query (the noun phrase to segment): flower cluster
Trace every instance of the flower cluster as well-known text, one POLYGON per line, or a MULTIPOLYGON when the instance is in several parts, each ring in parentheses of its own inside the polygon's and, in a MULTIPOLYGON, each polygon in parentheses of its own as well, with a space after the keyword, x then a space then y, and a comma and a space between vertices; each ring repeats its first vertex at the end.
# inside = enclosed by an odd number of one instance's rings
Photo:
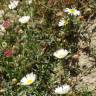
MULTIPOLYGON (((20 84, 23 85, 30 85, 36 80, 36 76, 37 75, 33 74, 33 72, 29 74, 28 74, 24 77, 21 79, 20 84)), ((55 88, 55 94, 65 94, 69 92, 71 88, 69 85, 65 84, 66 85, 63 85, 59 87, 55 88)), ((60 49, 53 53, 54 56, 58 58, 64 58, 66 55, 67 57, 68 51, 63 49, 60 49)), ((9 55, 10 55, 10 54, 9 53, 9 55)))
MULTIPOLYGON (((26 96, 28 95, 24 95, 28 93, 32 94, 36 92, 37 96, 38 96, 39 92, 47 86, 43 95, 43 91, 40 95, 41 96, 45 96, 45 94, 47 94, 46 90, 48 90, 52 88, 47 84, 51 84, 51 80, 49 80, 51 76, 51 72, 55 73, 53 72, 56 66, 57 62, 61 63, 63 63, 59 61, 66 60, 70 53, 69 50, 70 48, 63 44, 64 38, 61 37, 65 37, 60 35, 65 32, 61 33, 61 29, 62 29, 64 25, 65 27, 69 24, 70 18, 79 16, 80 15, 80 11, 75 9, 76 8, 69 9, 71 8, 67 8, 63 11, 66 13, 65 17, 63 16, 60 20, 58 24, 59 28, 58 29, 60 28, 60 32, 57 33, 58 37, 54 36, 54 32, 52 30, 54 29, 52 25, 50 29, 50 24, 47 24, 47 20, 50 23, 49 21, 47 16, 42 17, 41 15, 43 14, 40 9, 41 14, 36 10, 35 9, 36 13, 34 11, 35 5, 37 8, 37 3, 41 3, 39 1, 37 2, 34 0, 24 0, 26 1, 20 0, 10 0, 7 5, 5 10, 0 10, 0 42, 1 40, 0 49, 0 56, 3 68, 5 66, 4 73, 5 80, 7 77, 9 81, 6 89, 9 87, 8 92, 4 92, 6 96, 13 96, 14 93, 17 96, 20 96, 15 92, 23 90, 22 93, 24 93, 25 94, 21 96, 26 96), (51 44, 56 45, 55 46, 51 51, 51 44), (40 15, 42 19, 38 20, 38 18, 40 15), (11 89, 12 93, 13 91, 12 95, 9 94, 11 89), (61 43, 62 41, 62 44, 57 44, 58 42, 61 43), (17 88, 18 86, 18 89, 13 88, 13 86, 17 88), (55 44, 55 39, 57 43, 55 44), (48 28, 45 26, 48 25, 48 28), (58 41, 57 38, 60 38, 58 41), (34 18, 35 16, 36 14, 36 18, 34 18), (43 19, 47 18, 46 20, 43 19), (32 71, 31 72, 31 73, 28 72, 32 71), (26 73, 28 73, 30 74, 26 74, 26 73), (27 75, 23 76, 25 74, 27 75), (12 84, 9 83, 12 82, 12 84)), ((52 91, 52 94, 66 94, 70 92, 71 90, 71 84, 68 85, 65 81, 65 84, 57 87, 55 89, 54 86, 55 85, 53 82, 52 90, 54 89, 54 92, 52 91)), ((45 7, 44 5, 42 8, 44 11, 43 7, 45 7)), ((47 14, 46 10, 44 12, 47 14)), ((0 69, 1 74, 2 70, 0 69)), ((67 29, 66 27, 64 30, 67 29)))
MULTIPOLYGON (((64 11, 64 12, 69 14, 69 15, 73 16, 77 17, 75 16, 80 16, 81 15, 79 10, 78 10, 74 8, 70 9, 71 8, 66 8, 64 11)), ((68 23, 69 19, 66 20, 63 16, 63 18, 61 18, 58 24, 59 27, 64 26, 66 26, 68 23)), ((70 17, 69 16, 69 18, 70 18, 70 17)))

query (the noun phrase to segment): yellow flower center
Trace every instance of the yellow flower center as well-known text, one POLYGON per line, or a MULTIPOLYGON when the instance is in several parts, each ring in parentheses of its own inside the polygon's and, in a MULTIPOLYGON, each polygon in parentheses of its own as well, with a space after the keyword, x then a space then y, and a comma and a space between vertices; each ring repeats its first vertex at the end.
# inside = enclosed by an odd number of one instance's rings
POLYGON ((27 80, 27 83, 30 84, 34 81, 31 80, 27 80))
POLYGON ((76 11, 74 9, 70 9, 69 11, 70 13, 74 13, 76 11))

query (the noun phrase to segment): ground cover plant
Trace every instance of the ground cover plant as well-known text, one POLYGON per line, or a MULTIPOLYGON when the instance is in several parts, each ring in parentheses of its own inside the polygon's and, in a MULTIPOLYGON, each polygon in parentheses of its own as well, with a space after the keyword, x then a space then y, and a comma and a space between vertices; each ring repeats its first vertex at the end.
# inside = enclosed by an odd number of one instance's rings
POLYGON ((86 1, 88 0, 0 0, 0 96, 95 96, 96 90, 96 61, 95 41, 96 35, 95 33, 96 29, 95 19, 96 11, 95 13, 96 7, 96 1, 94 0, 86 1))

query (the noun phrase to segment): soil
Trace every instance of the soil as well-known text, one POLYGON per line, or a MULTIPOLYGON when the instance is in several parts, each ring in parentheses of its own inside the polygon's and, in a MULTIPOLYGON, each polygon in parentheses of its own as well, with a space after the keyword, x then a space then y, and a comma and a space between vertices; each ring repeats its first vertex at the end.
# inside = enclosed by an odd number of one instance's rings
POLYGON ((81 33, 81 37, 80 41, 78 45, 80 46, 80 51, 81 49, 80 54, 79 61, 78 63, 80 67, 81 73, 74 79, 78 79, 76 80, 77 82, 77 86, 76 84, 75 88, 80 91, 81 90, 83 90, 86 86, 88 89, 88 90, 93 92, 93 95, 91 96, 96 96, 95 94, 96 92, 96 19, 91 20, 91 19, 87 22, 85 22, 79 31, 81 33))

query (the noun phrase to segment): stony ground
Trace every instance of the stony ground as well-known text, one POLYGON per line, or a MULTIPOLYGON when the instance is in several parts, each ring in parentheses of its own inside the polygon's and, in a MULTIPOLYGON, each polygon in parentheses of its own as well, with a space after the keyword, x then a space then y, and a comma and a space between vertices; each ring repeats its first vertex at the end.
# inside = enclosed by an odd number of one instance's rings
POLYGON ((82 39, 83 38, 82 40, 81 38, 79 44, 81 49, 80 54, 79 61, 78 63, 80 67, 81 73, 74 79, 77 79, 77 84, 76 86, 77 90, 81 90, 81 87, 83 90, 84 86, 88 86, 88 90, 93 91, 93 96, 95 96, 96 90, 96 56, 95 58, 96 52, 96 19, 94 18, 93 20, 89 20, 88 23, 87 21, 83 27, 83 28, 84 29, 79 31, 83 34, 82 37, 83 35, 82 39), (85 37, 86 40, 84 40, 84 37, 85 37))

